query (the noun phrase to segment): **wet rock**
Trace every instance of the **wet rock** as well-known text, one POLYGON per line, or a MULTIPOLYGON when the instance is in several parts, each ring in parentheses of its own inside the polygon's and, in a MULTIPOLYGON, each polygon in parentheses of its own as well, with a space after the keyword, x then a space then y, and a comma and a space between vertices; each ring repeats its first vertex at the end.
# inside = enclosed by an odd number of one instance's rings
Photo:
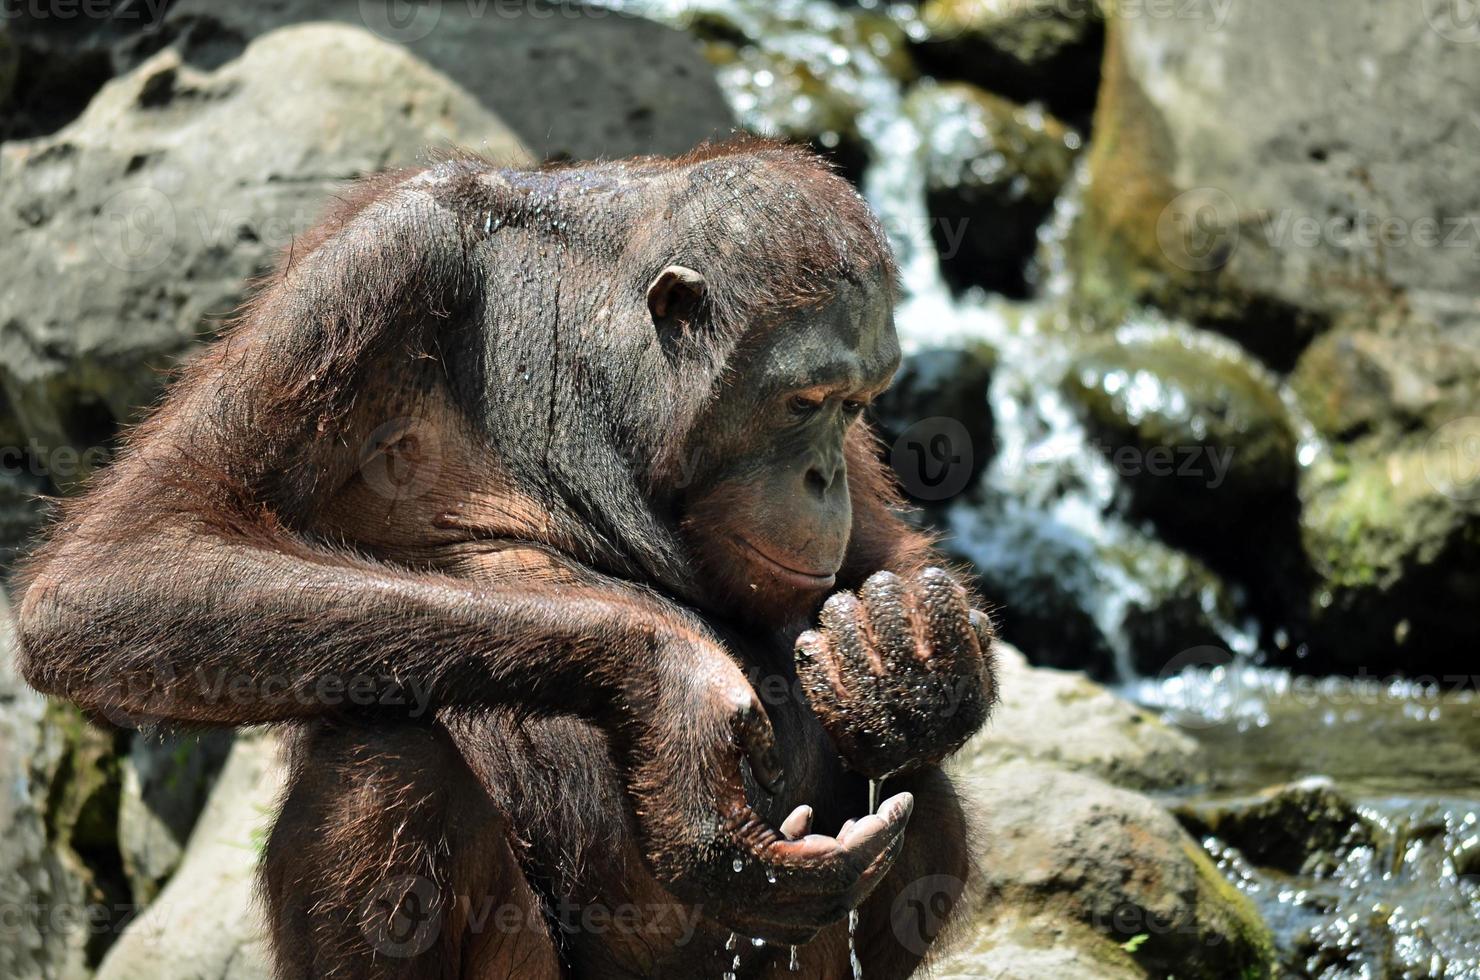
POLYGON ((275 739, 259 734, 239 736, 186 849, 180 868, 153 904, 124 933, 98 969, 97 980, 268 980, 270 959, 260 905, 254 900, 257 866, 284 776, 275 739))
POLYGON ((0 263, 10 272, 0 290, 0 380, 11 428, 26 440, 27 457, 58 491, 73 487, 104 459, 116 427, 153 399, 164 368, 243 299, 245 279, 266 270, 277 251, 310 226, 333 193, 355 176, 419 159, 429 146, 478 145, 501 157, 519 159, 524 152, 507 128, 444 76, 364 30, 320 24, 290 28, 262 38, 218 71, 198 71, 169 48, 107 85, 78 120, 54 136, 5 144, 0 150, 0 263), (66 282, 66 289, 34 289, 37 282, 66 282))
POLYGON ((1432 432, 1454 419, 1475 413, 1480 404, 1480 320, 1442 330, 1431 324, 1408 324, 1332 331, 1315 340, 1299 359, 1290 383, 1311 423, 1326 437, 1345 442, 1372 437, 1374 448, 1396 445, 1413 432, 1432 432))
POLYGON ((981 860, 983 890, 976 920, 987 928, 1000 917, 1041 917, 1085 927, 1132 948, 1136 965, 1150 975, 1189 978, 1270 977, 1273 946, 1267 929, 1249 902, 1221 877, 1209 858, 1168 813, 1150 799, 1082 775, 1035 763, 1015 762, 994 768, 968 790, 984 801, 981 832, 987 844, 981 860))
POLYGON ((867 141, 860 130, 860 115, 892 96, 895 86, 916 74, 905 45, 903 32, 892 20, 873 12, 837 10, 818 5, 801 15, 780 5, 774 8, 751 6, 708 9, 683 19, 689 30, 705 41, 705 53, 717 70, 717 79, 735 109, 742 125, 754 132, 808 144, 834 161, 847 178, 859 184, 868 161, 867 141))
POLYGON ((1149 540, 1134 548, 1121 549, 1119 565, 1126 580, 1137 583, 1126 603, 1120 628, 1132 673, 1141 677, 1164 675, 1185 661, 1190 651, 1225 646, 1237 612, 1228 586, 1214 572, 1187 554, 1149 540))
POLYGON ((1020 101, 1042 99, 1064 117, 1079 120, 1093 109, 1099 81, 1104 26, 1097 2, 1067 4, 1050 0, 927 0, 920 8, 920 35, 916 47, 917 57, 932 73, 948 78, 961 78, 1020 101))
POLYGON ((142 905, 150 903, 179 864, 190 833, 232 745, 232 735, 227 730, 185 733, 135 734, 129 753, 122 761, 122 785, 118 832, 119 847, 135 903, 142 905))
POLYGON ((1243 857, 1255 864, 1293 874, 1328 874, 1353 847, 1370 843, 1371 835, 1355 806, 1326 780, 1313 779, 1272 788, 1253 798, 1205 801, 1183 804, 1173 812, 1195 838, 1215 837, 1239 850, 1243 857))
POLYGON ((886 446, 901 486, 917 504, 936 505, 972 489, 994 453, 994 423, 987 395, 997 355, 984 344, 927 349, 905 356, 891 388, 875 402, 869 414, 886 446))
POLYGON ((924 169, 932 233, 945 277, 958 289, 972 284, 1020 298, 1029 294, 1029 263, 1037 249, 1037 231, 1070 173, 1081 137, 1036 105, 1020 106, 967 84, 925 81, 911 89, 903 108, 925 138, 924 169))
POLYGON ((1078 292, 1087 309, 1115 320, 1128 302, 1147 299, 1234 335, 1273 366, 1286 369, 1318 330, 1335 320, 1365 321, 1391 311, 1442 326, 1473 315, 1480 301, 1480 281, 1473 275, 1474 215, 1480 212, 1480 185, 1454 177, 1480 152, 1480 132, 1471 119, 1480 66, 1461 26, 1434 6, 1360 0, 1335 18, 1306 5, 1189 4, 1179 17, 1111 13, 1084 212, 1077 233, 1078 292), (1457 234, 1467 247, 1442 247, 1457 234))
POLYGON ((1116 649, 1085 600, 1102 592, 1093 567, 1097 544, 1087 539, 1079 530, 1059 524, 1050 515, 1017 513, 1011 501, 1002 505, 960 501, 945 513, 946 534, 939 543, 948 557, 970 564, 978 590, 992 607, 1001 635, 1041 666, 1085 671, 1093 678, 1106 681, 1116 676, 1116 649))
POLYGON ((1342 454, 1346 459, 1324 459, 1302 476, 1302 537, 1317 578, 1311 603, 1311 667, 1376 672, 1395 669, 1417 674, 1467 671, 1474 661, 1471 652, 1480 632, 1473 610, 1475 596, 1480 594, 1480 450, 1480 418, 1466 415, 1434 430, 1426 437, 1387 452, 1366 452, 1360 447, 1342 454))
POLYGON ((1214 525, 1226 527, 1247 512, 1267 507, 1273 498, 1288 497, 1294 488, 1296 437, 1286 409, 1272 386, 1233 356, 1196 342, 1194 335, 1169 333, 1145 338, 1123 338, 1095 347, 1075 360, 1065 379, 1098 448, 1131 488, 1133 512, 1201 535, 1214 525))
POLYGON ((1141 790, 1183 787, 1206 780, 1205 763, 1196 742, 1079 673, 1030 667, 1024 655, 1005 642, 996 646, 1000 700, 986 729, 965 746, 952 763, 969 778, 986 774, 1011 760, 1028 760, 1092 774, 1115 784, 1141 790))
POLYGON ((91 932, 88 904, 100 897, 88 869, 72 853, 52 847, 47 804, 54 784, 52 777, 60 763, 63 742, 48 726, 46 700, 25 686, 14 671, 12 621, 7 599, 0 591, 0 828, 0 893, 8 910, 0 952, 0 976, 24 980, 81 980, 89 975, 91 932))
POLYGON ((1145 980, 1147 973, 1136 965, 1134 958, 1114 939, 1078 924, 1047 916, 1018 918, 1004 915, 989 925, 971 930, 951 954, 934 963, 930 975, 937 980, 980 980, 984 977, 1005 980, 1145 980))
POLYGON ((1130 518, 1150 522, 1167 541, 1198 556, 1248 589, 1256 609, 1283 620, 1291 616, 1291 596, 1302 595, 1307 585, 1299 541, 1295 487, 1297 438, 1291 417, 1269 377, 1238 354, 1191 331, 1123 331, 1075 359, 1064 379, 1066 391, 1076 403, 1094 444, 1121 480, 1123 509, 1130 518))

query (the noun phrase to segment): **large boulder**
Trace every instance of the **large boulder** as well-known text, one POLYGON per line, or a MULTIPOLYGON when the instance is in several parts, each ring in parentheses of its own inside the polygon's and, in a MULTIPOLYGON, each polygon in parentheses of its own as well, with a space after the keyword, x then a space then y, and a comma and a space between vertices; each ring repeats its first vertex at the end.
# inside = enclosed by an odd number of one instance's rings
POLYGON ((120 760, 122 773, 118 822, 118 848, 135 903, 141 906, 151 902, 179 865, 185 846, 233 743, 231 731, 209 730, 200 732, 140 732, 135 735, 127 755, 120 760))
POLYGON ((1148 797, 1111 786, 1092 777, 1022 760, 997 767, 971 788, 982 802, 981 833, 987 847, 980 860, 982 884, 975 920, 984 931, 1036 921, 1041 932, 1045 923, 1097 937, 1084 948, 1111 966, 1108 976, 1126 975, 1128 958, 1147 975, 1185 978, 1270 977, 1273 953, 1269 932, 1248 900, 1224 880, 1205 852, 1184 832, 1173 817, 1148 797), (1131 954, 1117 957, 1115 946, 1131 954))
POLYGON ((46 701, 23 683, 15 673, 12 620, 5 594, 0 591, 0 829, 0 893, 5 904, 4 942, 0 942, 0 976, 14 980, 81 980, 89 975, 89 964, 98 947, 97 927, 107 928, 113 909, 104 909, 91 872, 70 849, 54 845, 50 808, 58 771, 64 765, 66 740, 49 718, 46 701))
POLYGON ((254 894, 257 866, 285 776, 276 739, 260 734, 239 737, 191 837, 179 870, 159 896, 131 925, 109 952, 97 972, 96 980, 266 980, 271 974, 265 924, 254 894))
POLYGON ((368 30, 387 42, 399 45, 447 76, 504 120, 540 158, 622 156, 652 152, 676 153, 729 130, 733 118, 695 40, 662 25, 597 6, 549 0, 500 0, 490 3, 402 3, 391 0, 320 0, 309 5, 288 0, 254 0, 250 3, 215 4, 202 0, 180 0, 167 4, 92 0, 87 7, 107 13, 88 17, 26 16, 35 5, 21 5, 20 16, 0 23, 0 38, 8 27, 20 56, 15 125, 9 134, 0 122, 0 136, 49 134, 77 115, 108 77, 127 72, 168 46, 195 68, 213 71, 238 56, 256 37, 287 25, 309 21, 332 21, 368 30))
POLYGON ((1464 178, 1480 150, 1480 128, 1473 124, 1473 93, 1480 84, 1480 61, 1456 14, 1443 4, 1353 0, 1339 14, 1308 4, 1240 3, 1184 5, 1194 16, 1149 16, 1147 5, 1112 5, 1091 159, 1091 181, 1076 239, 1082 297, 1092 310, 1111 313, 1133 299, 1148 299, 1229 330, 1277 367, 1287 367, 1316 330, 1336 319, 1366 319, 1388 311, 1445 325, 1480 313, 1480 280, 1474 274, 1480 184, 1464 178))
POLYGON ((1206 780, 1205 762, 1195 741, 1078 673, 1030 666, 1021 652, 1000 641, 995 647, 1000 699, 986 728, 963 748, 953 763, 969 780, 1013 760, 1028 760, 1080 771, 1135 789, 1171 789, 1206 780))
POLYGON ((266 270, 277 251, 310 226, 328 198, 356 176, 420 159, 429 148, 465 145, 511 161, 528 159, 515 136, 471 95, 403 50, 361 29, 309 24, 265 35, 217 71, 197 70, 170 47, 104 87, 81 117, 56 135, 0 146, 0 263, 9 271, 0 294, 0 390, 33 462, 58 490, 70 489, 100 461, 116 427, 152 400, 160 371, 240 303, 247 279, 266 270), (37 289, 37 283, 65 284, 65 288, 37 289))

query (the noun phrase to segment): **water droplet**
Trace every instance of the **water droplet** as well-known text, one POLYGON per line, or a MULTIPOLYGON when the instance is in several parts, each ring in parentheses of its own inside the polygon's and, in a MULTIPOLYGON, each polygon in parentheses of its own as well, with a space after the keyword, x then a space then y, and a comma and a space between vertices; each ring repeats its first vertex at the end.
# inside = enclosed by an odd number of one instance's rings
POLYGON ((799 972, 800 968, 799 959, 798 947, 794 945, 790 947, 789 962, 788 967, 790 972, 799 972))
POLYGON ((739 858, 734 858, 732 865, 733 871, 737 873, 743 871, 743 861, 739 858))
POLYGON ((767 943, 763 938, 755 937, 750 940, 752 946, 758 948, 764 947, 767 943))

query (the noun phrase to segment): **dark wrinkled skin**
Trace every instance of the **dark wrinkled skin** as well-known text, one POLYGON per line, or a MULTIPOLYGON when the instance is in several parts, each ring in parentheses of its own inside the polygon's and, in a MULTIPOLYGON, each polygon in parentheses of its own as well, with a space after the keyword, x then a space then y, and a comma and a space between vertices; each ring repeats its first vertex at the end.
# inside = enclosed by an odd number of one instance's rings
POLYGON ((909 976, 958 898, 970 867, 965 814, 938 762, 980 726, 993 696, 987 623, 905 522, 860 411, 888 383, 900 356, 891 318, 892 265, 876 223, 847 185, 801 151, 761 143, 706 148, 679 160, 644 159, 524 173, 464 159, 369 181, 292 249, 235 326, 191 363, 100 481, 67 508, 25 570, 19 614, 20 666, 35 687, 73 700, 106 724, 281 725, 291 733, 292 777, 263 862, 264 891, 280 978, 718 976, 738 953, 740 976, 782 975, 793 942, 805 977, 850 977, 845 913, 861 909, 860 952, 871 979, 909 976), (929 905, 930 936, 902 931, 896 911, 929 905), (325 697, 326 684, 352 678, 373 696, 365 702, 325 697), (888 774, 885 803, 868 816, 866 775, 888 774), (724 949, 730 930, 774 944, 724 949))

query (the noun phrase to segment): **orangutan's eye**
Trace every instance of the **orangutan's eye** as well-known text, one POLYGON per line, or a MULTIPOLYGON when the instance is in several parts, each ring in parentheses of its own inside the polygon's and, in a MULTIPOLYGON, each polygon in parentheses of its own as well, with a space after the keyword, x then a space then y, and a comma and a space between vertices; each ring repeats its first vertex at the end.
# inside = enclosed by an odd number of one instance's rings
POLYGON ((809 415, 819 410, 822 406, 822 400, 803 395, 794 395, 789 399, 788 406, 793 413, 799 415, 809 415))

